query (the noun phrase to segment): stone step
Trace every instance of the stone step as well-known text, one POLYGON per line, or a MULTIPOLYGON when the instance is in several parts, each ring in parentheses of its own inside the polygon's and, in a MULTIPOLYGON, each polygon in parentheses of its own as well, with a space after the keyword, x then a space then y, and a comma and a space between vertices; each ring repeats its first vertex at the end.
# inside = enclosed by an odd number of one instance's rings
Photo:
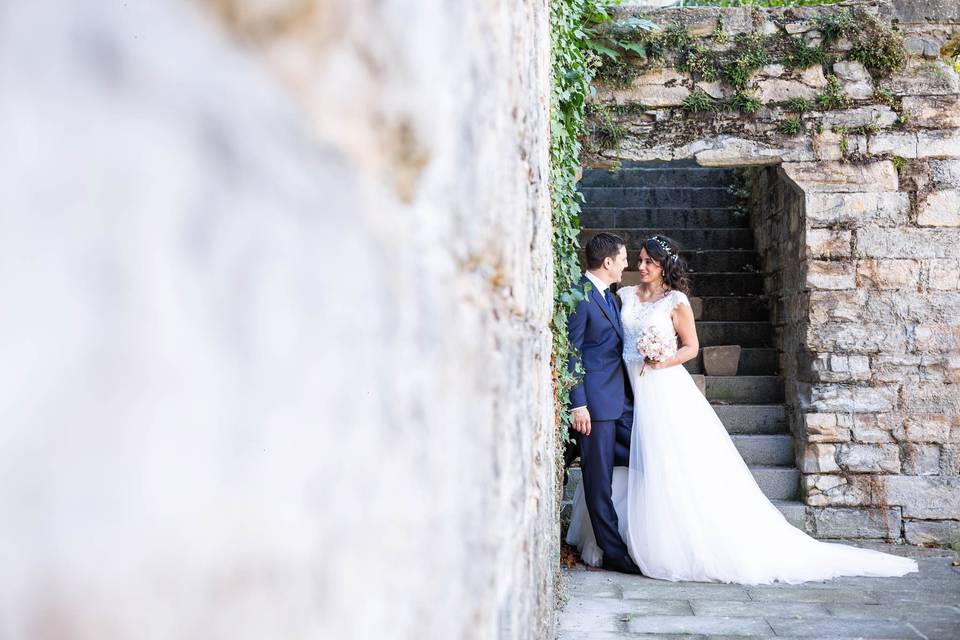
POLYGON ((740 297, 764 293, 764 274, 753 272, 729 273, 701 272, 694 273, 689 276, 692 295, 703 298, 708 297, 736 296, 740 297))
POLYGON ((704 321, 765 321, 769 319, 768 299, 764 296, 757 295, 755 296, 700 296, 703 311, 700 319, 704 321))
MULTIPOLYGON (((682 251, 681 256, 686 261, 691 272, 724 272, 728 273, 753 272, 760 272, 760 257, 756 251, 747 249, 726 250, 682 251)), ((635 260, 630 264, 637 264, 635 260)))
POLYGON ((720 207, 737 205, 737 197, 728 187, 670 187, 658 188, 636 187, 581 187, 579 190, 588 206, 595 207, 720 207))
MULTIPOLYGON (((738 375, 755 376, 776 375, 778 371, 778 364, 779 354, 775 348, 748 348, 741 351, 738 369, 738 375)), ((703 374, 702 352, 694 359, 683 364, 690 374, 703 374)))
POLYGON ((768 405, 747 405, 743 404, 733 405, 716 404, 712 407, 730 434, 782 434, 787 432, 785 407, 781 404, 768 405))
POLYGON ((646 208, 593 207, 584 207, 580 215, 581 228, 598 228, 602 229, 623 228, 649 228, 653 227, 688 228, 749 228, 749 216, 735 208, 646 208))
POLYGON ((785 466, 791 466, 795 463, 794 450, 794 444, 792 436, 787 434, 775 435, 735 435, 731 436, 738 451, 748 465, 785 466))
MULTIPOLYGON (((609 228, 605 229, 582 229, 579 235, 580 245, 585 246, 589 239, 602 230, 616 234, 625 240, 628 252, 632 250, 639 251, 645 241, 654 235, 664 235, 676 241, 681 246, 681 251, 747 249, 753 249, 754 238, 752 230, 748 228, 724 228, 702 229, 672 228, 609 228)), ((635 267, 637 262, 631 262, 631 267, 635 267)))
POLYGON ((699 342, 701 347, 710 346, 737 345, 748 348, 765 347, 772 347, 772 332, 770 324, 766 322, 717 321, 702 321, 696 323, 699 342))
POLYGON ((768 499, 788 501, 796 500, 799 496, 800 474, 796 468, 780 466, 751 466, 750 470, 761 489, 768 499))
POLYGON ((691 167, 670 168, 662 167, 639 167, 635 168, 623 168, 617 172, 599 169, 585 169, 580 183, 582 187, 728 187, 734 176, 733 170, 719 168, 691 167))
MULTIPOLYGON (((780 467, 756 467, 750 469, 762 491, 781 512, 790 523, 804 530, 805 512, 805 506, 800 502, 796 500, 799 492, 799 473, 788 468, 780 467), (791 478, 796 485, 791 489, 791 478)), ((563 512, 569 513, 576 490, 582 479, 580 467, 571 467, 567 472, 567 480, 565 484, 561 508, 563 512)))
POLYGON ((799 529, 808 533, 813 533, 806 527, 806 505, 800 501, 794 500, 787 501, 779 500, 772 500, 772 502, 790 524, 799 529))
POLYGON ((773 404, 783 402, 784 396, 784 389, 783 380, 778 376, 773 375, 759 376, 744 375, 728 376, 713 376, 707 375, 705 379, 706 385, 706 397, 711 403, 720 404, 773 404))

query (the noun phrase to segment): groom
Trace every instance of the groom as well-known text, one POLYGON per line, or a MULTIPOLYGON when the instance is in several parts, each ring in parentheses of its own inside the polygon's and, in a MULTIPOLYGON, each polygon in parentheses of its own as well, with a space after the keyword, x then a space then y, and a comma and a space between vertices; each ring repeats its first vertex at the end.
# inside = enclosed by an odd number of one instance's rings
POLYGON ((627 266, 627 255, 624 239, 603 231, 590 239, 585 248, 587 269, 578 286, 586 294, 568 320, 568 334, 574 353, 569 362, 570 371, 575 371, 579 362, 584 372, 582 381, 570 391, 572 427, 579 447, 584 495, 596 541, 603 552, 603 568, 626 573, 640 574, 640 570, 629 556, 627 548, 619 533, 618 520, 612 499, 613 466, 628 466, 632 412, 632 395, 622 358, 623 348, 623 331, 619 305, 609 285, 621 282, 623 272, 627 266))

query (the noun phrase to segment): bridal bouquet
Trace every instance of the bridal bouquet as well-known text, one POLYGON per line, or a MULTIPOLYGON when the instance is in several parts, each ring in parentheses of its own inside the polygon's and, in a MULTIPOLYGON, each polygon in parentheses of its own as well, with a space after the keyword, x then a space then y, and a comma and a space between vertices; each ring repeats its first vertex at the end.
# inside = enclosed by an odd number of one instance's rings
MULTIPOLYGON (((664 360, 676 354, 677 350, 677 345, 676 336, 672 334, 668 335, 654 326, 648 326, 641 334, 637 340, 637 351, 647 359, 659 362, 664 360)), ((645 363, 640 374, 641 376, 645 368, 645 363)))

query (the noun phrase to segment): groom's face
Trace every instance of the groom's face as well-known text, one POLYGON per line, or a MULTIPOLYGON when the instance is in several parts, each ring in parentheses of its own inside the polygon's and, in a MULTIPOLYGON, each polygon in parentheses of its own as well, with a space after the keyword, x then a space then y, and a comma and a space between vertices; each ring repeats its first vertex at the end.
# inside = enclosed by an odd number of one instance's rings
POLYGON ((622 275, 624 271, 628 266, 627 251, 625 246, 621 246, 618 253, 612 258, 608 258, 609 264, 607 268, 612 279, 612 283, 620 283, 622 279, 622 275))

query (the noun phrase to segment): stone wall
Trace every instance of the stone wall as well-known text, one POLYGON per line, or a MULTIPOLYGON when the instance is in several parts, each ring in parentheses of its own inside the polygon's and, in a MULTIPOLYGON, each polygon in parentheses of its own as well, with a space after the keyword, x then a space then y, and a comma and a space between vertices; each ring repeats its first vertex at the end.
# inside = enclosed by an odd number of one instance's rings
POLYGON ((0 636, 11 639, 204 638, 551 638, 557 546, 549 321, 553 296, 548 162, 549 30, 544 2, 209 1, 206 9, 178 2, 61 2, 5 2, 0 9, 0 131, 6 143, 0 187, 0 289, 7 311, 0 315, 2 399, 0 636))
MULTIPOLYGON (((954 2, 857 4, 886 25, 897 24, 909 55, 905 69, 887 76, 846 58, 850 43, 836 42, 828 52, 836 61, 793 71, 770 64, 753 73, 745 91, 763 103, 754 114, 731 108, 696 114, 683 103, 698 90, 718 101, 730 100, 733 91, 722 82, 706 82, 695 73, 676 71, 670 60, 642 63, 627 86, 601 85, 593 109, 606 120, 588 142, 593 166, 614 166, 619 160, 696 159, 700 164, 715 166, 767 166, 751 172, 750 188, 757 244, 764 254, 767 290, 772 298, 793 434, 797 439, 810 530, 823 537, 883 538, 921 544, 946 542, 960 536, 960 260, 960 77, 941 54, 960 38, 960 19, 954 2), (825 108, 816 101, 827 89, 833 74, 849 101, 841 108, 825 108), (790 98, 806 98, 814 107, 801 115, 789 105, 790 98)), ((741 33, 790 34, 813 46, 823 39, 815 29, 816 16, 831 9, 818 7, 789 10, 703 9, 624 10, 622 15, 642 15, 662 25, 682 23, 702 48, 724 50, 714 37, 719 23, 731 40, 741 33)))

